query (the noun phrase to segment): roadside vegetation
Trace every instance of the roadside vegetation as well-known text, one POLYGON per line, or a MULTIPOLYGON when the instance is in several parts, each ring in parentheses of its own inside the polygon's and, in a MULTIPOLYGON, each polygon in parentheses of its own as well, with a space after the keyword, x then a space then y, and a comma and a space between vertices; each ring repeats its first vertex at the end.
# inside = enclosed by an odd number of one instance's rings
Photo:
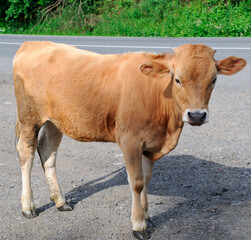
POLYGON ((58 0, 54 1, 50 0, 0 0, 1 5, 0 12, 0 29, 1 33, 64 35, 128 36, 143 37, 251 37, 251 0, 95 0, 58 0))

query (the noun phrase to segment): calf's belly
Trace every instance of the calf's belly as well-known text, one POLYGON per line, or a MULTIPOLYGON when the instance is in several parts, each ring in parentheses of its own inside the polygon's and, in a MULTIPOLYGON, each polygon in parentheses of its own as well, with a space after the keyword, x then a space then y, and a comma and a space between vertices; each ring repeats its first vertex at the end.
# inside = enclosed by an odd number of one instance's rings
POLYGON ((93 120, 89 121, 85 119, 84 118, 84 117, 77 119, 73 117, 69 119, 67 118, 56 119, 58 118, 49 118, 49 119, 61 132, 70 137, 76 140, 84 142, 100 141, 107 142, 114 142, 116 141, 115 136, 115 129, 113 128, 108 128, 104 122, 96 121, 93 120))

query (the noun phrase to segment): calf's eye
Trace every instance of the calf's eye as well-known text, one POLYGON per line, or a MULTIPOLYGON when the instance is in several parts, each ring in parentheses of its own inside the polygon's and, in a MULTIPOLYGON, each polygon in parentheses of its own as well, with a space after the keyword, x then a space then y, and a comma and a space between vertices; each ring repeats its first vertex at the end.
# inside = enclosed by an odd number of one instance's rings
POLYGON ((217 79, 215 78, 211 83, 211 85, 214 85, 215 84, 217 79))
POLYGON ((181 83, 179 79, 175 79, 176 83, 179 83, 177 84, 181 85, 181 83))

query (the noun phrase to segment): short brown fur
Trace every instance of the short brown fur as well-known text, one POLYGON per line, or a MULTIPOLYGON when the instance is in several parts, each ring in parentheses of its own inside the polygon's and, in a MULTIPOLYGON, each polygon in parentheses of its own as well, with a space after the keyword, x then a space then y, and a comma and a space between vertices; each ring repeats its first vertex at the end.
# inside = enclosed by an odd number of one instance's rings
MULTIPOLYGON (((117 142, 123 151, 133 198, 132 205, 132 219, 134 231, 142 231, 146 229, 145 219, 149 218, 147 198, 147 186, 151 176, 154 162, 172 150, 176 146, 186 118, 187 111, 202 110, 206 113, 213 88, 215 75, 219 73, 230 75, 239 71, 246 65, 245 59, 232 57, 216 62, 213 57, 215 51, 204 45, 184 45, 176 49, 174 54, 129 53, 120 55, 102 55, 78 49, 68 45, 49 42, 25 42, 15 54, 13 71, 18 113, 18 118, 16 126, 16 134, 19 139, 17 147, 20 157, 23 179, 22 206, 24 217, 35 217, 34 206, 30 181, 30 174, 34 153, 37 146, 50 188, 51 196, 60 210, 67 210, 65 199, 62 194, 56 178, 55 166, 56 154, 63 133, 79 141, 100 141, 117 142), (38 131, 44 125, 44 130, 39 144, 37 140, 38 131)), ((193 125, 200 125, 204 123, 188 122, 193 125)))

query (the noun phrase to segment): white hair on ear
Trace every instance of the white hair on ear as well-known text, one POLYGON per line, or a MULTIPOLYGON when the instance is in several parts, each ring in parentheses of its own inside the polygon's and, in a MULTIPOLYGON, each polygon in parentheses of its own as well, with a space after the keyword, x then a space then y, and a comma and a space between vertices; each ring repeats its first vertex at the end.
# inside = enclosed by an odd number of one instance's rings
POLYGON ((173 47, 172 50, 175 54, 176 47, 173 47))

